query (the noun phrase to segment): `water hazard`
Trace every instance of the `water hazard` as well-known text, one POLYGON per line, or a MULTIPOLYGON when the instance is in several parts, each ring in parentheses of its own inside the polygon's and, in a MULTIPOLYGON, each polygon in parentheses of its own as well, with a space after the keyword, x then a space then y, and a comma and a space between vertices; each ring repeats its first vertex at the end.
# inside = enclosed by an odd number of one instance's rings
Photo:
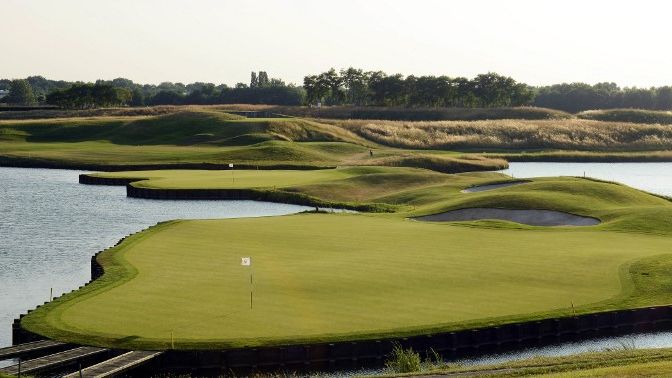
POLYGON ((113 245, 124 236, 165 220, 179 219, 225 218, 280 215, 299 212, 310 208, 292 205, 251 201, 174 201, 127 198, 124 187, 78 185, 79 171, 11 168, 0 168, 0 347, 11 345, 11 322, 21 313, 49 300, 51 288, 54 296, 67 292, 88 281, 90 277, 90 258, 95 252, 113 245))
POLYGON ((521 179, 536 177, 561 176, 584 176, 622 183, 638 189, 661 195, 672 196, 672 163, 553 163, 518 162, 510 163, 510 167, 502 172, 521 179))

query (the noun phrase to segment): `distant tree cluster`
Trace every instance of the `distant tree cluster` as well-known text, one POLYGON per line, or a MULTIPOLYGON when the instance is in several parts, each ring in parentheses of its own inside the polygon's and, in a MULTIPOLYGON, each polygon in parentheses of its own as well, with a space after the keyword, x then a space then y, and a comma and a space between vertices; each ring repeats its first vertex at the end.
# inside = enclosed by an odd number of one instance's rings
POLYGON ((10 91, 10 96, 2 98, 2 102, 18 105, 31 105, 44 104, 46 100, 46 95, 55 90, 66 88, 73 84, 63 81, 59 81, 49 80, 41 76, 31 76, 24 79, 11 80, 5 79, 0 79, 0 89, 10 91))
POLYGON ((94 84, 73 84, 69 89, 56 90, 48 94, 46 100, 46 104, 55 105, 63 108, 76 109, 85 109, 101 107, 123 106, 129 104, 132 98, 132 92, 125 88, 116 87, 112 85, 103 83, 98 83, 94 84))
POLYGON ((565 84, 567 83, 538 88, 534 102, 535 106, 551 108, 572 112, 597 109, 632 108, 658 110, 672 110, 672 87, 667 86, 655 88, 621 88, 614 83, 600 83, 593 85, 582 83, 565 84))
POLYGON ((404 76, 400 74, 390 75, 380 71, 366 72, 360 69, 350 68, 339 71, 333 69, 317 75, 309 75, 304 78, 304 86, 308 103, 314 104, 318 102, 330 105, 341 105, 346 104, 359 105, 429 107, 495 107, 528 105, 533 98, 533 90, 525 84, 517 83, 514 79, 494 73, 481 74, 472 79, 459 77, 453 78, 446 76, 404 76))
POLYGON ((75 109, 116 106, 180 105, 195 104, 226 104, 237 103, 283 105, 303 105, 305 95, 303 88, 288 84, 279 79, 269 77, 265 70, 258 73, 252 72, 250 84, 238 83, 233 89, 224 84, 216 85, 211 83, 197 82, 185 85, 181 83, 164 82, 158 85, 142 85, 125 78, 119 78, 112 80, 99 80, 94 83, 52 81, 39 76, 34 76, 24 80, 0 80, 0 89, 9 90, 9 95, 0 99, 0 102, 16 105, 25 105, 46 104, 75 109))

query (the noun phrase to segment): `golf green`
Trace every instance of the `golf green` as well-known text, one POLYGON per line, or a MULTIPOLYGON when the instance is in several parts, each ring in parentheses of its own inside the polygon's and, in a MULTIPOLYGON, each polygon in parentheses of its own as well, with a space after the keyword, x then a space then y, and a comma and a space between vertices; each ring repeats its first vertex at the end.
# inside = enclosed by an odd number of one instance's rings
POLYGON ((672 239, 664 236, 570 228, 554 229, 490 229, 418 222, 394 216, 331 214, 305 214, 291 216, 224 220, 178 221, 163 224, 132 237, 99 257, 106 268, 105 276, 74 295, 59 299, 24 318, 23 327, 53 338, 86 344, 140 348, 169 348, 172 338, 176 348, 203 348, 249 346, 381 336, 395 336, 569 313, 572 305, 580 311, 620 307, 635 294, 628 269, 633 261, 666 253, 672 246, 672 239), (253 305, 250 309, 250 275, 253 275, 253 305), (253 259, 250 267, 241 265, 241 256, 253 259))

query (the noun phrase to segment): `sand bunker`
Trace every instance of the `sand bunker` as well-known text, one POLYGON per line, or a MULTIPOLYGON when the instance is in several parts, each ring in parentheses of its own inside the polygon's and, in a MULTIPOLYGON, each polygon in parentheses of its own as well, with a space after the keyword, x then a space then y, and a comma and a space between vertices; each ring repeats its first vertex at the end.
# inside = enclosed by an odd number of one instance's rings
POLYGON ((465 189, 460 192, 464 193, 468 193, 479 192, 497 189, 499 188, 518 185, 530 182, 528 181, 512 181, 508 182, 496 184, 482 185, 470 187, 465 189))
POLYGON ((464 221, 489 220, 503 220, 536 226, 589 226, 601 223, 598 219, 590 217, 586 217, 558 211, 546 210, 520 210, 489 208, 467 208, 414 218, 417 220, 439 222, 464 221))

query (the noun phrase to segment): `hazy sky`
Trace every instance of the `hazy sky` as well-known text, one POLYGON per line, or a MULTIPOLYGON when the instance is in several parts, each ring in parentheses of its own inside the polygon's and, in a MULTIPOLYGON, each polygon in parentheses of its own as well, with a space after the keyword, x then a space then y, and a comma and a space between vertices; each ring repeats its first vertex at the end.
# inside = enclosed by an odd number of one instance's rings
POLYGON ((0 78, 14 78, 37 74, 54 79, 93 81, 99 78, 125 77, 144 83, 205 81, 232 84, 249 81, 249 71, 266 70, 270 76, 301 84, 304 74, 321 72, 331 67, 340 68, 351 66, 402 74, 427 74, 471 77, 478 73, 494 71, 533 85, 578 81, 590 82, 613 81, 625 86, 672 85, 672 59, 670 19, 672 8, 666 1, 464 0, 349 1, 267 0, 244 1, 174 0, 0 0, 0 78))

